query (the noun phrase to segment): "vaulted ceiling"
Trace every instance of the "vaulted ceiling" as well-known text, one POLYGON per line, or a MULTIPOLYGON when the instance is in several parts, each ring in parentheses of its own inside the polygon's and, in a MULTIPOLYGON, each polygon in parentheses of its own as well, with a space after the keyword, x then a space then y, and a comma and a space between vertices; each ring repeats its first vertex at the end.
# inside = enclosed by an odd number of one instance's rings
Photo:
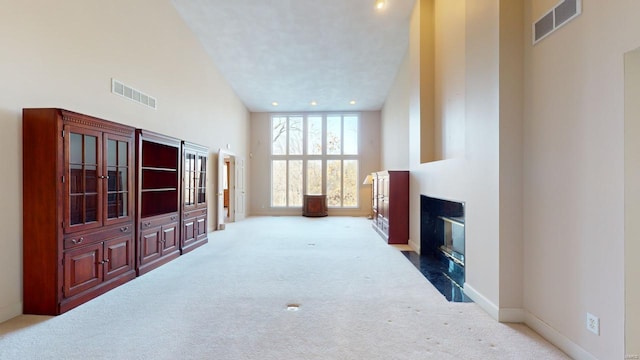
POLYGON ((387 6, 383 11, 374 9, 374 0, 266 0, 172 0, 175 7, 199 39, 217 67, 250 111, 259 112, 380 110, 408 48, 410 15, 416 0, 386 0, 387 6), (310 105, 313 100, 317 105, 310 105))

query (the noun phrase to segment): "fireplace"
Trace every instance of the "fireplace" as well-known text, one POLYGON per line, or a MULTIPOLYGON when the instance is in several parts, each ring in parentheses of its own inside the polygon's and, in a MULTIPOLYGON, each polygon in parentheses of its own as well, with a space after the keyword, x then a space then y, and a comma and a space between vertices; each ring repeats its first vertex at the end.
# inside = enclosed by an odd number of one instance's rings
POLYGON ((465 206, 463 202, 440 199, 421 195, 421 224, 420 235, 421 255, 405 251, 406 256, 449 301, 460 302, 471 302, 469 298, 464 295, 463 288, 465 277, 465 206))

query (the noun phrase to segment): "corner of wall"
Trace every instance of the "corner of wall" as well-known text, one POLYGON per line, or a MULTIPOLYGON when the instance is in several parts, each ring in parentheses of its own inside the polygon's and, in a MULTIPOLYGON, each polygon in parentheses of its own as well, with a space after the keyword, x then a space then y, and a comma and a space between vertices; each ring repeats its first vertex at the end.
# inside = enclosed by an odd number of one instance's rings
POLYGON ((525 314, 525 310, 521 308, 500 308, 499 311, 499 316, 498 321, 502 323, 524 323, 526 315, 525 314))
POLYGON ((477 304, 494 319, 499 321, 500 315, 500 310, 497 305, 492 302, 473 287, 468 283, 465 282, 463 286, 463 290, 465 294, 470 298, 477 304))
POLYGON ((561 350, 574 359, 589 360, 598 360, 593 356, 578 345, 569 339, 534 315, 528 312, 525 312, 525 318, 524 323, 544 338, 556 346, 561 350))
POLYGON ((13 318, 22 314, 23 305, 21 301, 12 305, 1 308, 0 309, 0 323, 1 323, 13 318))

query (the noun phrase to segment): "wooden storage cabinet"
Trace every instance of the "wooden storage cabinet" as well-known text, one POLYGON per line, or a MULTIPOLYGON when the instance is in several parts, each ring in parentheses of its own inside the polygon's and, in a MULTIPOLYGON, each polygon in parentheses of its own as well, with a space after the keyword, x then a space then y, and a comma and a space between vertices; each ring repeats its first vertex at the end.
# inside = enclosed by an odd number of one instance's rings
POLYGON ((141 275, 164 264, 180 255, 178 222, 179 221, 180 175, 180 155, 181 141, 171 137, 141 129, 136 129, 136 157, 137 179, 136 216, 138 225, 136 239, 137 259, 136 274, 141 275))
POLYGON ((69 298, 80 294, 96 286, 103 282, 107 282, 131 271, 134 267, 134 258, 133 237, 131 235, 113 239, 102 242, 80 247, 64 252, 63 262, 65 278, 63 291, 65 297, 69 298))
POLYGON ((407 244, 409 237, 409 171, 381 171, 372 174, 373 182, 372 187, 373 195, 372 212, 373 216, 372 221, 373 228, 390 244, 407 244))
POLYGON ((28 314, 57 315, 75 307, 135 277, 132 237, 133 231, 134 128, 65 110, 64 109, 23 109, 23 313, 28 314))
POLYGON ((303 211, 302 215, 308 217, 321 217, 328 216, 328 209, 327 204, 326 195, 303 195, 303 211))
POLYGON ((208 148, 203 146, 184 141, 182 143, 182 168, 183 172, 182 181, 182 205, 181 209, 182 213, 181 221, 182 227, 180 246, 182 253, 188 252, 208 242, 207 231, 207 219, 208 215, 207 208, 206 190, 208 158, 208 148))

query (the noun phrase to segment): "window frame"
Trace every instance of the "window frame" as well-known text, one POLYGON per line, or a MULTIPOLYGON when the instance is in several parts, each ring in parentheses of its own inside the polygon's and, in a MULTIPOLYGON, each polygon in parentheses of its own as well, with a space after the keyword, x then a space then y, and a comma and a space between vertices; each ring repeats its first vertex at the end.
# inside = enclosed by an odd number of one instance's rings
POLYGON ((289 193, 290 161, 301 160, 302 164, 302 195, 307 194, 308 184, 308 161, 321 160, 321 187, 323 194, 327 194, 327 162, 333 160, 339 160, 341 166, 340 195, 340 205, 329 205, 328 208, 341 209, 358 209, 360 201, 360 183, 356 178, 355 203, 352 207, 344 205, 345 188, 344 173, 346 160, 356 160, 356 176, 359 176, 359 171, 362 163, 361 154, 361 121, 362 117, 359 112, 329 112, 327 113, 303 113, 271 114, 270 119, 269 183, 269 200, 270 208, 277 209, 286 209, 301 208, 301 205, 290 205, 289 193), (274 197, 273 166, 275 160, 286 160, 285 173, 285 205, 274 205, 274 197), (337 117, 341 118, 340 131, 340 154, 328 154, 327 133, 327 117, 337 117), (321 118, 322 129, 321 127, 322 149, 321 154, 309 154, 308 118, 321 118), (297 119, 302 117, 302 154, 290 154, 290 144, 289 123, 292 118, 297 119), (275 118, 286 118, 286 139, 280 141, 287 145, 284 154, 274 154, 274 122, 275 118), (356 117, 356 154, 344 154, 345 148, 345 119, 349 117, 356 117))

